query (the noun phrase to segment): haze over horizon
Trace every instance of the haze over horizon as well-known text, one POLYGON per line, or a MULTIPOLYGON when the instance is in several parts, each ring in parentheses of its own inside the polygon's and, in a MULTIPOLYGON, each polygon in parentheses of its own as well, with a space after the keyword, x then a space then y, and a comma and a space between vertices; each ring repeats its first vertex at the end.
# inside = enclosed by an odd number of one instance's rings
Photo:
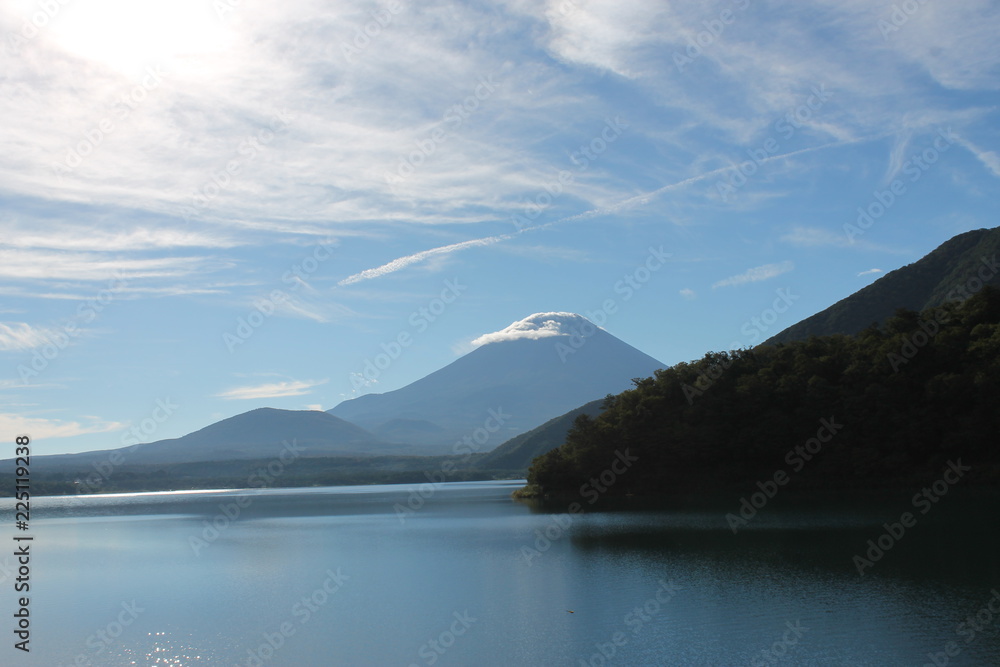
POLYGON ((487 6, 466 2, 281 3, 186 0, 138 5, 117 0, 75 0, 38 19, 41 5, 25 0, 0 7, 4 134, 0 139, 0 226, 0 424, 6 434, 30 433, 38 455, 116 447, 131 428, 175 405, 144 440, 173 438, 258 407, 326 410, 356 395, 395 390, 431 373, 533 313, 579 313, 666 365, 698 358, 707 351, 756 344, 969 230, 996 226, 1000 6, 984 0, 956 4, 877 1, 653 3, 558 0, 487 6), (780 299, 787 307, 765 331, 746 326, 780 299), (400 353, 373 378, 363 369, 396 343, 400 353))

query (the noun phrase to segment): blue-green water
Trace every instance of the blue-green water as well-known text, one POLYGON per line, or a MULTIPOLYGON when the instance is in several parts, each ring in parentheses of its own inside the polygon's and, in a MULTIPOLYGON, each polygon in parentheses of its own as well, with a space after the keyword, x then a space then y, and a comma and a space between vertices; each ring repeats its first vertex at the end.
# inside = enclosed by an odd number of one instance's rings
MULTIPOLYGON (((698 511, 639 507, 558 516, 509 499, 518 482, 482 482, 423 487, 429 498, 415 511, 401 513, 415 487, 395 486, 160 494, 34 499, 31 530, 31 654, 13 650, 13 556, 1 556, 3 641, 0 664, 7 665, 471 665, 923 665, 953 642, 960 652, 947 660, 950 665, 1000 665, 1000 615, 987 611, 994 589, 1000 589, 995 504, 946 497, 861 576, 851 559, 909 506, 907 499, 835 511, 786 503, 764 508, 739 535, 730 532, 723 515, 737 506, 698 511), (958 624, 982 611, 978 633, 958 624)), ((12 502, 4 499, 0 521, 11 527, 12 502)))

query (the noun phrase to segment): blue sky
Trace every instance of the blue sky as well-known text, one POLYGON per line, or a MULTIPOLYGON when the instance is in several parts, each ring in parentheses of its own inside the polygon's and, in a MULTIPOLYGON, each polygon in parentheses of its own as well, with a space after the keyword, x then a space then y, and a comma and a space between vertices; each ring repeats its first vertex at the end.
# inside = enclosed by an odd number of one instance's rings
POLYGON ((994 2, 775 1, 649 2, 578 0, 486 2, 344 2, 221 0, 27 2, 0 7, 0 114, 0 432, 32 435, 37 454, 117 447, 138 430, 144 441, 176 437, 252 408, 327 409, 352 396, 402 387, 473 349, 473 340, 537 312, 569 311, 603 320, 604 329, 667 364, 699 358, 707 351, 752 345, 927 253, 956 233, 995 225, 1000 166, 1000 6, 994 2))

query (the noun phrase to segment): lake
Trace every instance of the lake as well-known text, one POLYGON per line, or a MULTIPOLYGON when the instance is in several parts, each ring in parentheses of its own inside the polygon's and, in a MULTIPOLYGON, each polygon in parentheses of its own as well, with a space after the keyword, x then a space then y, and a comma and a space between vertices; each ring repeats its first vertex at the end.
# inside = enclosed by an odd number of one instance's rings
MULTIPOLYGON (((1000 665, 1000 613, 1000 572, 996 497, 948 495, 922 515, 905 495, 831 507, 821 503, 777 498, 733 534, 724 516, 739 509, 739 497, 699 506, 669 508, 626 499, 601 511, 582 502, 582 514, 516 502, 509 495, 524 482, 504 481, 423 486, 380 486, 35 498, 31 509, 31 654, 13 650, 13 556, 0 557, 5 625, 0 662, 5 665, 278 665, 282 666, 377 665, 851 665, 1000 665), (907 509, 917 516, 901 535, 884 535, 907 509), (856 561, 880 541, 887 549, 860 572, 856 561)), ((2 522, 11 527, 13 501, 3 499, 2 522)))

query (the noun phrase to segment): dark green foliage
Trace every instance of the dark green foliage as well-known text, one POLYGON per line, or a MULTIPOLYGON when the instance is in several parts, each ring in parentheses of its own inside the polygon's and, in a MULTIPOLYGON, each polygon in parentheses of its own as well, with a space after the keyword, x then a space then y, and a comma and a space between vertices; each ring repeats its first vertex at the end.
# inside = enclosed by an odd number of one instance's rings
POLYGON ((881 327, 868 327, 855 336, 833 335, 733 352, 711 353, 694 363, 682 363, 636 383, 636 387, 606 401, 606 409, 596 418, 578 417, 563 446, 535 459, 527 480, 547 492, 572 494, 611 465, 618 450, 640 458, 606 493, 670 494, 747 488, 783 469, 800 489, 921 487, 939 477, 949 458, 973 467, 967 483, 994 484, 1000 481, 1000 463, 995 444, 1000 418, 1000 292, 987 287, 962 304, 955 302, 919 313, 901 310, 881 327), (822 419, 844 425, 797 473, 785 457, 818 433, 822 419))

